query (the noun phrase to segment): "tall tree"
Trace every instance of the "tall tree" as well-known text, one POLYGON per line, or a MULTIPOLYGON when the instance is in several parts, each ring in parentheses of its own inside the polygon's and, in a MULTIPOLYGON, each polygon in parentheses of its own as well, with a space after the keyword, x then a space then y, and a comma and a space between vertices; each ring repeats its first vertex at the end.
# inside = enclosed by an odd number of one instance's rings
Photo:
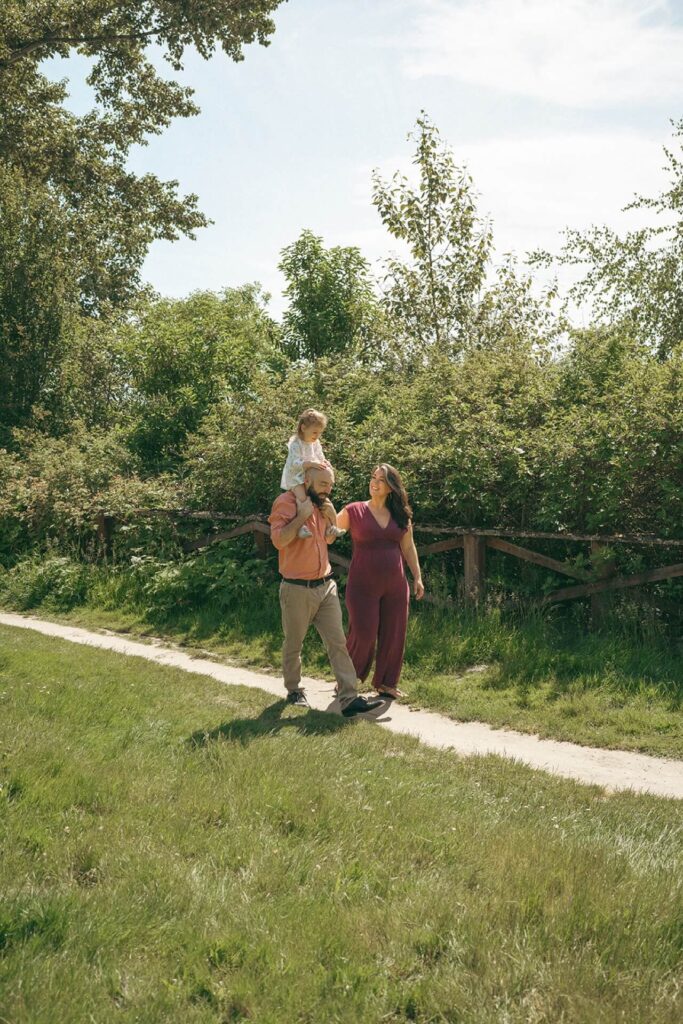
POLYGON ((126 168, 130 148, 163 131, 174 117, 197 114, 191 89, 160 77, 147 52, 154 44, 174 70, 181 70, 185 48, 192 46, 207 59, 218 45, 234 60, 243 60, 243 46, 256 40, 265 45, 274 28, 270 15, 283 0, 119 0, 115 3, 96 0, 5 0, 0 11, 0 161, 23 172, 27 188, 45 184, 70 219, 70 258, 77 264, 81 299, 86 308, 97 308, 103 303, 124 301, 136 280, 150 242, 156 238, 172 239, 207 223, 197 208, 195 196, 178 197, 177 182, 163 182, 152 175, 135 176, 126 168), (66 86, 47 80, 38 67, 48 56, 66 56, 73 50, 94 59, 88 81, 94 90, 95 108, 81 118, 65 110, 66 86))
MULTIPOLYGON (((605 225, 585 232, 567 229, 563 248, 557 257, 547 252, 534 253, 535 262, 549 266, 555 263, 581 268, 583 274, 569 292, 569 298, 576 303, 589 303, 595 323, 606 326, 620 324, 635 338, 646 344, 662 358, 666 358, 683 344, 683 158, 672 150, 664 148, 670 178, 668 188, 654 198, 638 196, 624 209, 650 210, 654 216, 651 225, 620 235, 605 225)), ((683 119, 675 125, 675 137, 683 141, 683 119)))
POLYGON ((138 454, 145 469, 157 471, 176 468, 187 435, 196 430, 211 408, 219 402, 239 403, 250 389, 253 378, 262 371, 284 369, 286 361, 277 347, 277 328, 265 311, 267 298, 256 284, 219 292, 196 292, 183 300, 157 299, 142 304, 136 320, 125 333, 124 351, 129 375, 127 402, 130 447, 138 454))
POLYGON ((287 281, 285 292, 290 304, 284 316, 283 329, 285 350, 294 359, 311 359, 348 350, 355 345, 362 352, 370 347, 373 324, 377 316, 377 303, 370 280, 368 263, 356 247, 335 247, 325 249, 321 238, 305 229, 297 240, 282 251, 279 266, 287 281))
POLYGON ((396 173, 388 183, 376 172, 373 176, 373 201, 385 225, 394 238, 407 245, 409 260, 394 256, 386 260, 384 282, 387 308, 403 327, 408 338, 419 350, 434 346, 445 352, 457 352, 467 347, 475 301, 483 287, 491 255, 492 237, 490 226, 478 216, 472 179, 464 169, 456 166, 452 153, 442 141, 435 125, 422 113, 410 138, 416 143, 413 161, 418 170, 418 184, 414 188, 404 174, 396 173))
POLYGON ((99 315, 114 307, 125 307, 139 285, 141 267, 152 240, 189 235, 207 223, 194 195, 179 196, 177 182, 129 172, 127 160, 131 147, 164 130, 173 118, 197 113, 191 90, 159 75, 148 54, 154 45, 174 70, 181 70, 185 48, 192 46, 206 59, 218 46, 233 60, 243 60, 243 45, 256 41, 266 46, 274 27, 270 16, 283 0, 64 0, 4 0, 0 7, 0 270, 0 316, 3 395, 11 394, 0 417, 0 432, 26 420, 59 361, 60 323, 77 308, 87 315, 99 315), (81 117, 65 108, 66 84, 50 81, 40 70, 41 61, 54 56, 66 56, 74 50, 94 61, 87 81, 94 90, 95 106, 81 117))

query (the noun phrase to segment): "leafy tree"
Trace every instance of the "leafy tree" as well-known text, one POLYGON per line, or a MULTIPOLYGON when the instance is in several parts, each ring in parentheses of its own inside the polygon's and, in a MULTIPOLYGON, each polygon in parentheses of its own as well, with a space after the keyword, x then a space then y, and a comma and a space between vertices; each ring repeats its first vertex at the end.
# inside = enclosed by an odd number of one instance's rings
MULTIPOLYGON (((569 290, 569 298, 578 303, 590 302, 595 322, 604 326, 622 323, 626 332, 646 343, 664 359, 683 343, 683 159, 665 148, 670 179, 669 187, 656 198, 636 197, 625 209, 644 209, 652 211, 659 220, 652 225, 620 235, 604 225, 585 232, 569 229, 565 234, 565 243, 558 257, 540 251, 532 255, 534 262, 548 266, 554 262, 584 268, 583 277, 569 290)), ((683 139, 683 120, 676 125, 676 138, 683 139)))
POLYGON ((681 401, 683 349, 679 346, 666 361, 658 358, 645 343, 633 339, 621 326, 573 332, 571 345, 557 365, 555 397, 535 444, 534 471, 544 482, 535 514, 538 523, 550 530, 569 528, 593 532, 642 532, 662 536, 679 536, 683 512, 683 405, 681 401))
POLYGON ((283 320, 285 350, 294 359, 314 359, 327 354, 345 351, 354 347, 361 351, 370 349, 374 321, 378 315, 377 303, 370 280, 368 264, 356 247, 333 247, 326 250, 320 237, 305 229, 296 241, 282 251, 279 266, 287 281, 285 292, 289 305, 283 320))
POLYGON ((60 329, 66 314, 77 306, 89 316, 127 305, 139 285, 140 269, 152 240, 189 235, 208 222, 198 209, 196 196, 179 197, 176 181, 162 181, 152 174, 134 175, 126 165, 131 147, 164 130, 173 118, 198 113, 189 89, 159 76, 147 53, 154 44, 174 69, 181 69, 185 48, 193 46, 206 58, 219 46, 233 59, 242 60, 244 45, 256 40, 265 45, 274 28, 270 15, 282 0, 192 0, 119 0, 114 4, 100 0, 5 0, 0 7, 0 240, 4 249, 0 261, 0 317, 4 392, 11 396, 2 416, 5 429, 26 422, 60 360, 60 329), (66 83, 50 81, 40 70, 40 62, 55 55, 64 57, 74 50, 94 60, 88 79, 95 96, 95 107, 81 117, 65 109, 66 83))
POLYGON ((54 383, 62 333, 74 310, 74 284, 72 266, 66 256, 69 232, 67 218, 43 186, 27 191, 21 171, 0 163, 0 396, 0 444, 9 444, 11 427, 27 423, 32 416, 34 404, 54 383))
POLYGON ((389 311, 403 327, 407 337, 419 351, 433 346, 444 352, 459 352, 468 346, 474 309, 484 283, 491 255, 492 237, 490 226, 478 217, 472 179, 465 170, 456 166, 451 152, 441 141, 438 130, 424 113, 417 120, 417 130, 408 136, 417 143, 413 162, 418 169, 420 181, 414 189, 404 174, 396 173, 388 184, 376 172, 373 176, 373 201, 390 233, 409 248, 410 261, 395 256, 385 261, 385 303, 389 311))
POLYGON ((143 305, 134 323, 127 327, 125 345, 129 384, 127 412, 130 422, 130 444, 149 472, 178 466, 186 436, 197 429, 211 407, 220 400, 243 401, 255 375, 265 370, 276 371, 284 368, 285 362, 278 348, 276 326, 264 310, 266 299, 255 284, 219 293, 198 292, 183 300, 155 299, 143 305))
POLYGON ((282 0, 236 0, 230 3, 176 0, 120 0, 115 5, 98 0, 38 0, 30 4, 9 0, 0 11, 0 160, 22 169, 28 180, 47 183, 63 208, 70 212, 73 253, 81 264, 80 284, 83 301, 89 307, 107 299, 120 300, 135 279, 152 238, 174 238, 180 232, 189 234, 207 221, 196 209, 196 197, 177 198, 175 182, 162 182, 152 175, 135 176, 126 169, 126 159, 131 147, 162 131, 174 117, 198 113, 191 99, 192 90, 160 77, 146 52, 154 44, 174 69, 181 69, 185 48, 193 45, 203 57, 209 57, 218 44, 234 60, 243 60, 243 45, 256 40, 265 45, 274 26, 269 16, 282 0), (39 62, 53 55, 67 56, 73 49, 95 60, 87 81, 94 88, 96 108, 80 118, 64 109, 65 84, 50 82, 39 70, 39 62))

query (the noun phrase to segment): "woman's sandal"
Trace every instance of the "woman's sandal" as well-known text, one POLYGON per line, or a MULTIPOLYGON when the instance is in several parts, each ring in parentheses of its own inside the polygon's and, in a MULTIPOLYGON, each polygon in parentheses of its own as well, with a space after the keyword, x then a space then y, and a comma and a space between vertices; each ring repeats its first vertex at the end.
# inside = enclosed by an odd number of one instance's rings
POLYGON ((390 690, 377 690, 377 695, 381 698, 388 701, 392 701, 404 696, 404 694, 398 688, 390 690))

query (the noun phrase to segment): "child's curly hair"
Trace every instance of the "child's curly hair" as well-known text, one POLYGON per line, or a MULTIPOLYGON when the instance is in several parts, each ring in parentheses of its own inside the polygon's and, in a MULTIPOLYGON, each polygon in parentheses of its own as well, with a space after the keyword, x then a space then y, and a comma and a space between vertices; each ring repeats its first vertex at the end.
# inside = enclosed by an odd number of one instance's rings
POLYGON ((327 425, 327 418, 324 414, 313 408, 308 408, 301 413, 298 419, 297 428, 297 435, 302 438, 302 428, 313 426, 320 426, 321 430, 325 429, 327 425))

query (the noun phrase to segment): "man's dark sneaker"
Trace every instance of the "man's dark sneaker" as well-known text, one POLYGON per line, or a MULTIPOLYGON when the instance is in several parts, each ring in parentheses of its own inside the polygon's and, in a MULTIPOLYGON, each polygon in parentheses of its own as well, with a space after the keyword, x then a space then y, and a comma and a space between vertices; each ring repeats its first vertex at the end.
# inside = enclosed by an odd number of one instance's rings
POLYGON ((374 710, 386 702, 382 699, 368 699, 362 696, 358 696, 342 709, 342 715, 348 718, 374 710))
POLYGON ((303 690, 298 690, 289 692, 286 699, 286 703, 289 704, 302 707, 309 707, 307 699, 303 690))

